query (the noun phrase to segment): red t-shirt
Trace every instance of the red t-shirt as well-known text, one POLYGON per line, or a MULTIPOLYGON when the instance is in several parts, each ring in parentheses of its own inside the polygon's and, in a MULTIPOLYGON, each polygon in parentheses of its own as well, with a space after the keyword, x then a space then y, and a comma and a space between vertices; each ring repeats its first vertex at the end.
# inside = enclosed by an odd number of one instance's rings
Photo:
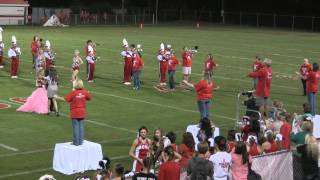
POLYGON ((278 149, 276 142, 276 141, 273 140, 270 144, 271 144, 271 145, 270 149, 264 151, 267 153, 269 153, 276 152, 278 149))
POLYGON ((320 79, 320 75, 319 71, 315 72, 316 71, 310 71, 308 75, 307 74, 306 90, 307 93, 311 93, 312 92, 316 93, 318 90, 318 82, 320 79))
POLYGON ((264 97, 269 97, 270 95, 271 84, 272 78, 272 69, 267 67, 263 67, 257 71, 253 72, 250 73, 249 76, 254 78, 258 78, 257 89, 256 87, 256 92, 255 92, 257 96, 264 97))
POLYGON ((192 160, 193 155, 193 151, 194 153, 193 149, 190 149, 187 145, 183 144, 180 144, 178 149, 179 153, 181 156, 182 157, 179 163, 180 163, 181 168, 186 168, 188 164, 188 162, 191 158, 192 160))
POLYGON ((194 87, 197 93, 197 100, 199 101, 204 100, 208 100, 213 98, 213 92, 214 84, 212 83, 208 84, 206 80, 201 80, 196 84, 194 84, 194 87))
POLYGON ((142 57, 141 59, 139 56, 135 56, 137 57, 133 58, 133 62, 132 69, 133 71, 137 71, 141 70, 144 64, 143 63, 142 57))
POLYGON ((302 64, 300 68, 300 73, 303 77, 307 77, 307 75, 308 75, 311 70, 312 72, 312 68, 311 64, 307 64, 306 66, 306 64, 302 64))
POLYGON ((33 55, 36 55, 38 53, 39 47, 37 42, 36 41, 32 41, 31 46, 31 50, 33 55))
POLYGON ((214 59, 213 58, 209 58, 205 61, 204 66, 204 68, 206 72, 211 71, 212 71, 215 66, 216 68, 216 63, 214 59))
POLYGON ((291 126, 288 122, 284 122, 280 129, 280 133, 282 136, 282 148, 290 150, 290 140, 291 126))
POLYGON ((91 100, 92 96, 90 95, 88 91, 84 90, 74 90, 65 96, 65 100, 70 103, 70 116, 72 119, 77 118, 85 118, 86 114, 86 102, 87 100, 91 100))
POLYGON ((248 153, 250 154, 248 155, 255 156, 256 156, 260 154, 258 150, 258 147, 256 143, 254 143, 254 145, 253 143, 251 147, 250 145, 250 149, 248 153))
POLYGON ((262 67, 263 69, 263 64, 260 62, 262 61, 256 60, 253 65, 253 71, 257 71, 261 69, 262 67))
POLYGON ((191 67, 192 65, 192 54, 186 51, 184 51, 182 55, 183 63, 183 67, 191 67))
POLYGON ((160 168, 158 176, 158 180, 180 180, 180 167, 178 163, 171 161, 167 161, 160 165, 160 168))
POLYGON ((176 65, 180 64, 179 63, 178 58, 177 60, 176 56, 172 55, 172 56, 168 61, 168 70, 176 70, 176 65))

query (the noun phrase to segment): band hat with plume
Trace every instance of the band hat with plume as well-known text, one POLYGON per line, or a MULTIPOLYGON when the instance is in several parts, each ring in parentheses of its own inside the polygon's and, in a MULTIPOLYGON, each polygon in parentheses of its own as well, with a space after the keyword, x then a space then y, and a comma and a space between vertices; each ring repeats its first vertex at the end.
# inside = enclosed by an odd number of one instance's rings
POLYGON ((16 45, 17 44, 17 40, 15 36, 13 34, 12 39, 12 41, 11 42, 16 45))
POLYGON ((45 44, 45 48, 46 46, 49 50, 51 46, 51 44, 49 40, 48 40, 46 40, 45 44))
POLYGON ((3 30, 1 26, 0 28, 0 43, 2 40, 2 34, 3 30))
POLYGON ((129 47, 127 40, 124 38, 123 41, 123 46, 125 47, 129 47))
POLYGON ((161 43, 160 46, 160 50, 163 51, 164 51, 165 48, 164 43, 161 43))
POLYGON ((268 65, 271 65, 272 64, 272 60, 268 58, 265 58, 263 62, 268 65))

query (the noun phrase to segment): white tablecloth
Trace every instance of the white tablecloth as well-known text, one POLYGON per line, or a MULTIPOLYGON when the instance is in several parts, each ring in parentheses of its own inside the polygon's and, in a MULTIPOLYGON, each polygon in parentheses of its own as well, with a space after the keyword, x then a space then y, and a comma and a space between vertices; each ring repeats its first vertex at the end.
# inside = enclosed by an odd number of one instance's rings
POLYGON ((320 115, 315 115, 315 116, 312 120, 314 128, 313 126, 313 134, 316 138, 320 138, 320 115))
MULTIPOLYGON (((199 143, 199 141, 197 137, 197 135, 200 129, 198 124, 194 125, 191 125, 187 126, 186 132, 188 132, 192 133, 194 140, 196 145, 199 143)), ((220 132, 220 129, 217 127, 215 127, 214 133, 213 137, 209 139, 211 147, 212 146, 214 146, 214 140, 213 142, 214 137, 219 136, 220 132)), ((196 146, 195 147, 196 151, 197 150, 197 146, 196 146)))
POLYGON ((88 141, 85 140, 82 145, 78 146, 71 145, 71 143, 70 142, 64 143, 57 143, 55 146, 53 161, 53 168, 54 170, 62 173, 68 175, 89 170, 95 170, 99 168, 99 162, 103 157, 101 145, 99 144, 88 141))

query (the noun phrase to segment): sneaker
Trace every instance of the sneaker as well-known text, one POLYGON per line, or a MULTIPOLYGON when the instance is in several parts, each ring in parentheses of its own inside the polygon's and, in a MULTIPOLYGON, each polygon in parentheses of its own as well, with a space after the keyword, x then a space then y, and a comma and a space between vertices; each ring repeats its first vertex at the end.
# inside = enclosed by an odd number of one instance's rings
POLYGON ((92 80, 87 81, 90 83, 95 82, 92 80))
POLYGON ((1 69, 5 67, 1 65, 0 68, 1 69))
POLYGON ((57 117, 60 116, 58 111, 57 113, 56 111, 56 115, 57 117))
POLYGON ((124 82, 124 85, 131 85, 131 82, 124 82))

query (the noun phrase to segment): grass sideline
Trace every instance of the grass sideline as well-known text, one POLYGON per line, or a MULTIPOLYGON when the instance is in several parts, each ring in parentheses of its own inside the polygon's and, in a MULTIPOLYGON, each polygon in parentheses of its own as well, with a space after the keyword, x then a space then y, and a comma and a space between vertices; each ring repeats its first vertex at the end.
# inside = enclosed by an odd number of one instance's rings
MULTIPOLYGON (((9 76, 9 68, 8 57, 5 68, 0 71, 0 81, 1 87, 0 102, 7 102, 12 97, 27 97, 34 89, 35 75, 31 70, 31 59, 30 46, 33 35, 37 35, 44 39, 50 40, 53 49, 56 53, 56 63, 61 81, 59 95, 64 95, 70 91, 71 64, 73 51, 79 49, 83 57, 85 40, 91 39, 100 44, 97 48, 97 54, 102 58, 97 62, 95 83, 85 83, 85 87, 93 94, 93 101, 88 103, 88 120, 85 124, 86 131, 85 139, 96 142, 102 142, 104 154, 110 157, 115 157, 114 162, 120 162, 130 169, 132 160, 126 156, 132 141, 136 137, 135 131, 142 125, 149 127, 150 137, 157 126, 169 131, 178 131, 178 142, 182 141, 181 136, 187 125, 197 123, 199 119, 194 92, 180 92, 160 93, 152 87, 158 82, 158 67, 156 59, 156 54, 161 42, 166 42, 172 44, 176 51, 177 57, 181 61, 181 50, 183 46, 200 46, 199 52, 194 58, 192 73, 192 81, 197 82, 200 78, 202 65, 207 53, 212 53, 220 65, 215 74, 215 83, 221 87, 214 94, 214 100, 211 108, 212 118, 223 134, 233 127, 236 107, 236 95, 239 91, 251 89, 252 81, 245 76, 250 70, 254 55, 271 58, 273 62, 272 66, 274 73, 272 85, 272 99, 283 101, 288 112, 300 112, 302 103, 307 99, 302 96, 300 81, 280 79, 275 75, 293 75, 303 61, 304 56, 310 58, 310 62, 319 62, 319 55, 320 35, 316 33, 297 32, 231 27, 218 27, 210 26, 197 29, 192 26, 172 26, 146 26, 142 30, 137 27, 119 26, 83 26, 64 28, 23 27, 5 27, 3 37, 6 47, 5 55, 10 43, 12 34, 16 35, 18 43, 22 51, 19 79, 12 80, 9 76), (145 67, 142 73, 142 90, 133 92, 132 87, 126 87, 121 84, 122 78, 122 59, 120 55, 122 40, 125 36, 130 43, 141 43, 144 47, 143 57, 145 61, 145 67)), ((21 113, 16 112, 17 104, 11 103, 12 108, 0 109, 0 143, 19 149, 18 153, 0 147, 0 179, 36 179, 45 173, 52 174, 58 179, 71 179, 75 176, 65 176, 51 170, 52 164, 53 150, 55 143, 71 141, 71 123, 68 117, 64 116, 59 117, 21 113)), ((61 103, 61 110, 64 114, 68 114, 68 104, 61 103)), ((176 80, 180 81, 182 77, 180 66, 176 74, 176 80)), ((85 67, 81 66, 80 78, 85 79, 85 67)))

